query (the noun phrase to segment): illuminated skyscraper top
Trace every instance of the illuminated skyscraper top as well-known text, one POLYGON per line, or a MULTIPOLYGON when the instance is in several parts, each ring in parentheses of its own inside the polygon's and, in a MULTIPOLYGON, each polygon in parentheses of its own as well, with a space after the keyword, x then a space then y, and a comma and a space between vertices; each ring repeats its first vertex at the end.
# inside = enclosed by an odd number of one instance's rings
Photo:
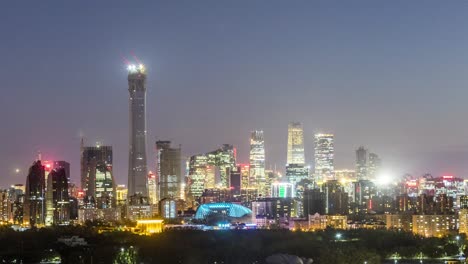
POLYGON ((303 129, 302 123, 296 122, 290 122, 288 128, 288 139, 287 160, 287 164, 305 164, 304 146, 304 142, 303 129))
POLYGON ((144 196, 148 196, 147 185, 147 164, 146 141, 146 70, 143 64, 138 65, 128 65, 128 83, 130 96, 129 101, 130 122, 129 123, 130 130, 129 137, 129 162, 128 185, 128 195, 131 196, 136 194, 140 194, 144 196))

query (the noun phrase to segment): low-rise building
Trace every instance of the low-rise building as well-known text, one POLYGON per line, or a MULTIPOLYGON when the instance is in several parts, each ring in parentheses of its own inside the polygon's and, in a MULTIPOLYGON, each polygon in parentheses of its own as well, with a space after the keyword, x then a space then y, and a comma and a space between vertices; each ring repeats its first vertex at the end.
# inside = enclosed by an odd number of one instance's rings
POLYGON ((462 234, 468 234, 468 209, 461 209, 459 212, 458 220, 459 222, 459 233, 462 234))
POLYGON ((92 208, 84 208, 78 209, 78 223, 83 224, 88 220, 91 221, 96 221, 98 220, 108 222, 117 222, 121 220, 121 214, 120 207, 115 207, 117 208, 106 208, 102 209, 92 208))
POLYGON ((337 229, 348 229, 347 220, 347 216, 343 215, 321 215, 317 213, 313 215, 309 215, 309 229, 314 231, 315 230, 320 230, 329 227, 337 229))
POLYGON ((413 227, 412 225, 413 233, 426 237, 442 237, 450 234, 456 232, 458 224, 458 215, 413 215, 412 218, 413 227))
POLYGON ((163 220, 159 219, 148 219, 144 220, 137 220, 137 225, 134 232, 149 235, 157 233, 161 233, 163 230, 163 220))
POLYGON ((387 214, 386 217, 386 228, 389 229, 395 229, 401 231, 412 231, 412 215, 410 214, 387 214))

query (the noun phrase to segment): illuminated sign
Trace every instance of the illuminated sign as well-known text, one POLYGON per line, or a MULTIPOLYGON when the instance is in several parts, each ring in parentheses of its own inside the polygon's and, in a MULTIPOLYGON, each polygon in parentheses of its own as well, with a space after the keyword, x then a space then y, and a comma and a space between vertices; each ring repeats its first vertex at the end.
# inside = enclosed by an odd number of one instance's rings
POLYGON ((455 177, 452 175, 445 175, 441 177, 444 179, 452 179, 455 177))
POLYGON ((284 185, 280 185, 279 188, 279 197, 284 198, 286 198, 286 187, 284 185))
POLYGON ((417 182, 415 181, 407 181, 406 183, 408 187, 416 187, 417 186, 417 182))

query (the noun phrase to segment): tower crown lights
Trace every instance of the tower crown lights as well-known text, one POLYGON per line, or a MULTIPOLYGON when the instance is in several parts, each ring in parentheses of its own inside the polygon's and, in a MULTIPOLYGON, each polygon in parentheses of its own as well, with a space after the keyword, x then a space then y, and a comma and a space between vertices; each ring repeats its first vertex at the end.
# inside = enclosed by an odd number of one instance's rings
POLYGON ((131 73, 144 73, 146 70, 145 66, 142 64, 129 64, 127 67, 128 72, 131 73))

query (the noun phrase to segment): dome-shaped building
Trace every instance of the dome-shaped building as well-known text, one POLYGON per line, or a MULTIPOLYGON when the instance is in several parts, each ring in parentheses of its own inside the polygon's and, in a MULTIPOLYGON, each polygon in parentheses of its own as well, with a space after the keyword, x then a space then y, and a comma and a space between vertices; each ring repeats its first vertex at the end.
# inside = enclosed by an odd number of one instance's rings
POLYGON ((211 203, 200 205, 196 211, 194 219, 199 220, 204 220, 209 223, 216 224, 216 222, 222 220, 232 222, 251 222, 251 217, 252 211, 248 208, 237 204, 229 203, 211 203))

